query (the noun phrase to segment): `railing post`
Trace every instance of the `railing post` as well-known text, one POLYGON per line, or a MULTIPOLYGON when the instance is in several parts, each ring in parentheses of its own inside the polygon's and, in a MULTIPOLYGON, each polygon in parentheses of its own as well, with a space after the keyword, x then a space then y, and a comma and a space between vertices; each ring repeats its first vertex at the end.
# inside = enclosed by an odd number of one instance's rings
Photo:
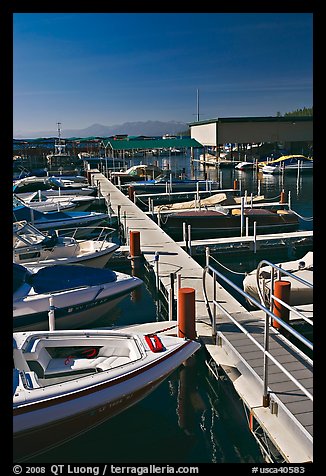
POLYGON ((155 265, 156 282, 157 296, 159 293, 159 254, 156 250, 154 257, 155 265))
POLYGON ((266 352, 270 351, 269 350, 269 316, 266 312, 265 314, 265 318, 264 339, 264 353, 263 374, 263 407, 268 407, 270 402, 270 396, 268 392, 268 358, 266 352))
POLYGON ((53 301, 53 296, 50 296, 49 299, 49 310, 48 314, 49 322, 49 331, 53 331, 55 328, 55 313, 54 311, 55 309, 53 301))

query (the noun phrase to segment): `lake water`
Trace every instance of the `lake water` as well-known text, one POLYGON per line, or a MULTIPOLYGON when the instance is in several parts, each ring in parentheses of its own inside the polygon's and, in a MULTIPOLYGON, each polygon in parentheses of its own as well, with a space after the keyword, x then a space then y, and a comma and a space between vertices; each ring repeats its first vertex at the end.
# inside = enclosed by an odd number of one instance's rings
MULTIPOLYGON (((227 380, 216 380, 210 373, 205 363, 205 351, 203 349, 192 358, 193 365, 177 370, 150 395, 130 409, 82 435, 52 450, 29 459, 29 463, 159 463, 163 464, 182 463, 186 464, 207 463, 259 463, 264 461, 257 443, 249 430, 247 416, 241 401, 227 380)), ((298 180, 295 174, 282 177, 264 176, 255 172, 237 172, 232 169, 222 168, 223 188, 232 188, 235 177, 240 182, 241 190, 256 193, 260 185, 260 193, 267 198, 279 197, 281 190, 291 193, 292 208, 301 216, 300 229, 313 230, 312 213, 313 180, 311 175, 302 175, 298 180)), ((153 298, 152 285, 145 280, 139 294, 127 298, 110 314, 96 323, 95 327, 151 322, 167 319, 166 315, 153 298)), ((217 260, 227 268, 226 274, 238 284, 244 276, 240 274, 255 268, 262 256, 246 256, 239 257, 219 256, 217 260)), ((191 175, 189 160, 182 158, 166 158, 169 168, 177 170, 185 168, 187 174, 191 175)), ((211 179, 222 178, 216 168, 206 168, 207 176, 211 179)), ((117 265, 114 269, 131 273, 130 264, 128 262, 117 265)), ((204 169, 195 163, 194 177, 204 178, 204 169)), ((264 257, 276 263, 287 258, 278 254, 264 257)), ((203 263, 203 257, 198 256, 198 261, 203 263)), ((287 259, 293 259, 293 251, 287 259)))

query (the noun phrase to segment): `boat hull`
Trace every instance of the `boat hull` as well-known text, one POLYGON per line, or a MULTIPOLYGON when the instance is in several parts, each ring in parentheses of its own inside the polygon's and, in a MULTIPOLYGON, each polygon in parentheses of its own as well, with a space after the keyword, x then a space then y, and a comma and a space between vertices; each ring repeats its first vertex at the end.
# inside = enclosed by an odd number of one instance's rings
MULTIPOLYGON (((191 226, 191 238, 199 238, 236 236, 240 236, 241 219, 240 215, 222 215, 214 211, 204 210, 200 212, 188 212, 172 213, 164 218, 163 229, 176 239, 183 239, 183 223, 191 226)), ((283 214, 273 213, 255 213, 255 209, 251 209, 251 211, 247 211, 244 218, 243 226, 245 231, 245 218, 249 217, 248 227, 249 233, 252 234, 254 229, 254 222, 256 222, 256 229, 259 234, 278 232, 287 232, 294 231, 298 228, 299 222, 298 218, 295 214, 287 213, 283 214)))
POLYGON ((111 369, 78 379, 77 389, 73 390, 72 383, 67 382, 69 389, 65 390, 60 386, 60 394, 52 397, 42 395, 40 399, 22 402, 19 406, 14 406, 13 415, 13 427, 14 457, 15 461, 20 461, 32 455, 61 444, 127 409, 144 398, 196 351, 200 348, 200 343, 188 340, 182 340, 181 342, 158 353, 147 351, 145 360, 140 359, 137 364, 129 364, 124 371, 116 369, 117 374, 113 375, 111 369))
MULTIPOLYGON (((131 287, 118 293, 86 302, 78 303, 55 309, 55 329, 79 329, 91 324, 106 314, 122 301, 137 286, 131 287)), ((23 314, 14 316, 13 325, 14 330, 18 331, 31 330, 48 330, 49 326, 49 315, 48 311, 42 311, 29 314, 23 314)), ((55 295, 54 300, 55 303, 55 295)))
POLYGON ((165 377, 163 377, 130 394, 121 396, 114 400, 108 400, 96 407, 68 418, 57 420, 38 428, 15 433, 13 437, 13 458, 14 462, 22 461, 26 459, 56 447, 84 433, 117 415, 142 400, 158 387, 165 377))

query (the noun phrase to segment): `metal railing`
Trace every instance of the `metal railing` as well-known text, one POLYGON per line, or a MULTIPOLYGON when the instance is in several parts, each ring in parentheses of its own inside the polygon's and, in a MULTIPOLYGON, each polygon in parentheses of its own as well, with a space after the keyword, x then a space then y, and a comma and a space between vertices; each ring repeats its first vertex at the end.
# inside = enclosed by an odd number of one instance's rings
MULTIPOLYGON (((63 257, 71 258, 76 257, 82 244, 91 241, 100 243, 100 247, 97 248, 97 252, 101 252, 104 248, 106 243, 112 242, 112 234, 116 231, 114 228, 102 226, 104 227, 83 227, 61 228, 55 230, 56 235, 63 239, 69 238, 71 241, 70 245, 71 255, 63 257), (79 231, 82 231, 84 237, 78 238, 79 231), (89 235, 84 238, 85 232, 89 229, 89 235), (72 246, 72 245, 74 245, 74 250, 72 246)), ((42 242, 40 241, 34 244, 28 239, 28 236, 33 236, 32 233, 34 229, 38 236, 46 238, 47 234, 39 231, 29 224, 29 233, 25 235, 21 234, 19 229, 14 234, 18 242, 13 246, 14 258, 15 261, 15 256, 24 253, 35 253, 42 250, 43 254, 37 257, 33 257, 33 262, 37 263, 55 259, 51 252, 51 248, 49 245, 49 249, 42 249, 42 242), (24 247, 16 245, 20 241, 26 245, 24 247)), ((55 242, 53 246, 57 246, 55 242)))
MULTIPOLYGON (((203 271, 203 290, 206 307, 211 321, 213 338, 216 338, 217 334, 216 326, 217 322, 216 314, 217 308, 229 319, 230 319, 237 328, 248 337, 263 354, 263 406, 268 408, 270 401, 268 386, 268 358, 313 402, 313 395, 269 352, 270 318, 278 323, 280 326, 306 346, 308 349, 313 350, 313 344, 301 334, 280 318, 273 313, 272 311, 243 290, 209 264, 210 255, 208 246, 206 249, 206 265, 203 271), (218 302, 216 294, 216 287, 217 278, 221 279, 233 289, 265 313, 264 330, 264 345, 262 345, 252 336, 248 330, 244 327, 218 302), (206 276, 209 271, 213 280, 213 313, 211 310, 209 300, 207 296, 206 285, 206 276)), ((286 305, 282 300, 277 299, 282 305, 286 305)), ((272 298, 276 300, 275 296, 271 292, 272 298)), ((298 353, 302 352, 297 348, 298 353)), ((291 347, 296 347, 292 343, 291 347)), ((312 367, 312 361, 307 357, 311 363, 312 367)), ((311 283, 307 283, 311 287, 311 283)), ((284 272, 282 268, 279 269, 284 272)))
POLYGON ((273 302, 277 302, 287 309, 295 314, 310 325, 313 326, 313 321, 308 318, 294 307, 283 301, 274 295, 275 281, 275 271, 277 272, 279 281, 283 274, 311 289, 313 289, 313 284, 288 271, 283 268, 272 263, 266 260, 261 260, 257 267, 256 272, 257 291, 262 305, 268 306, 271 310, 273 306, 273 302), (270 266, 271 270, 270 275, 270 290, 268 287, 269 293, 269 302, 267 302, 265 280, 264 278, 261 280, 260 275, 260 270, 264 266, 270 266), (263 290, 261 287, 261 282, 262 280, 263 286, 263 290))

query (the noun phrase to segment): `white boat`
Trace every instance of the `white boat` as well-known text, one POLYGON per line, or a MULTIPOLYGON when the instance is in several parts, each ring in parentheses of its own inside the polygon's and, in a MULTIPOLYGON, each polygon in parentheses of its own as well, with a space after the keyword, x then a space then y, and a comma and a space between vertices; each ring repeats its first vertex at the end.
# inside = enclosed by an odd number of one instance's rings
POLYGON ((72 194, 77 195, 81 195, 94 196, 98 195, 98 187, 89 185, 83 182, 76 182, 72 179, 68 179, 55 177, 43 177, 30 176, 13 181, 13 193, 17 194, 31 192, 36 192, 41 189, 45 196, 70 195, 72 194))
POLYGON ((136 165, 131 167, 124 171, 122 170, 118 172, 116 171, 110 171, 110 179, 116 184, 119 180, 121 184, 129 181, 142 180, 149 178, 155 179, 158 175, 163 173, 163 170, 159 167, 153 164, 148 165, 144 164, 136 165))
POLYGON ((177 337, 164 335, 132 333, 121 330, 87 330, 70 331, 18 332, 13 334, 13 355, 14 359, 13 380, 13 432, 14 460, 18 461, 60 444, 114 416, 135 404, 144 398, 197 351, 201 347, 198 342, 177 337))
POLYGON ((58 202, 46 201, 47 200, 41 201, 26 201, 14 194, 13 193, 14 206, 19 206, 26 205, 26 206, 42 212, 60 211, 71 211, 76 208, 74 203, 68 200, 64 199, 58 202))
POLYGON ((116 250, 119 248, 119 245, 110 241, 110 237, 116 229, 105 227, 98 227, 96 236, 94 236, 94 229, 92 226, 92 239, 77 239, 79 229, 64 229, 63 232, 69 233, 69 236, 62 236, 59 230, 52 234, 48 235, 42 232, 26 221, 22 221, 13 223, 13 262, 27 266, 29 268, 33 267, 48 266, 56 264, 82 264, 88 266, 103 268, 116 250))
POLYGON ((288 155, 286 156, 282 156, 276 159, 270 160, 266 162, 261 162, 258 164, 263 174, 280 174, 284 172, 313 172, 313 158, 308 158, 302 155, 288 155))
POLYGON ((40 204, 44 205, 53 204, 53 210, 62 209, 62 204, 68 203, 74 210, 83 211, 89 209, 91 205, 96 204, 98 205, 105 200, 103 196, 102 200, 97 197, 86 195, 72 195, 64 194, 63 196, 59 195, 59 190, 57 195, 53 195, 49 196, 40 190, 36 192, 27 192, 14 195, 24 202, 28 206, 32 206, 35 208, 42 205, 37 205, 40 204))
MULTIPOLYGON (((298 277, 309 283, 313 284, 313 253, 311 250, 301 259, 278 263, 276 266, 280 267, 294 276, 298 277)), ((286 275, 281 278, 291 283, 290 292, 289 305, 292 306, 308 305, 313 303, 313 289, 293 278, 286 275)), ((243 290, 260 302, 260 300, 257 285, 257 271, 255 268, 245 276, 243 283, 243 290)), ((259 280, 259 285, 267 299, 269 301, 271 282, 271 267, 266 265, 261 267, 258 278, 259 280)))
POLYGON ((49 318, 54 316, 50 312, 54 305, 55 328, 63 329, 68 328, 72 329, 84 327, 105 314, 114 307, 133 290, 142 284, 142 280, 136 277, 113 271, 107 268, 102 269, 83 265, 58 265, 39 267, 29 269, 25 266, 13 263, 13 328, 17 330, 44 330, 49 328, 49 318))
POLYGON ((235 165, 235 170, 246 171, 250 170, 254 170, 255 166, 255 162, 243 161, 235 165))
MULTIPOLYGON (((91 212, 78 212, 80 211, 65 212, 61 211, 57 212, 41 212, 25 205, 13 206, 13 222, 26 220, 26 221, 30 222, 40 230, 42 231, 46 230, 47 231, 65 228, 98 226, 102 224, 112 224, 117 219, 105 213, 91 212)), ((85 227, 85 233, 87 230, 85 227)))

